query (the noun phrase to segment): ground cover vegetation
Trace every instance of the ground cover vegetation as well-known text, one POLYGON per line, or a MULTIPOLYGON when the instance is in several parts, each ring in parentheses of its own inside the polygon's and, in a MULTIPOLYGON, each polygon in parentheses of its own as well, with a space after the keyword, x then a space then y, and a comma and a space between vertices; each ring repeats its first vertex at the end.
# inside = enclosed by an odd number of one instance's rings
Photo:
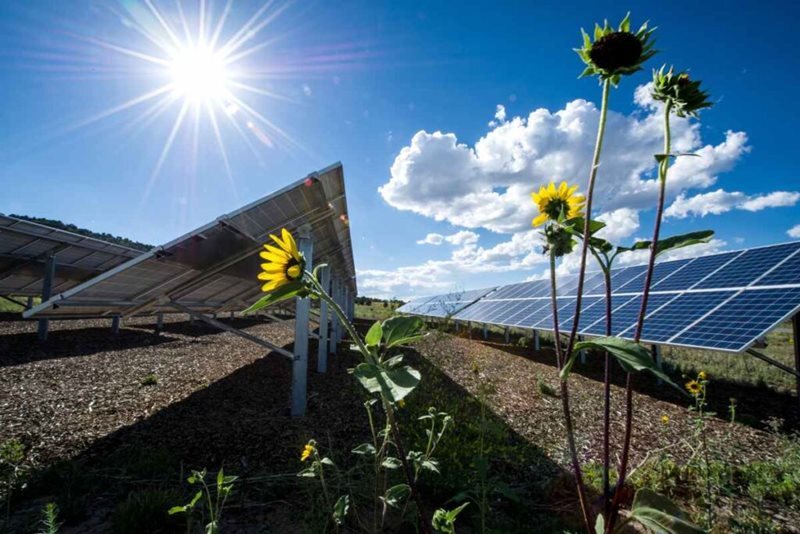
MULTIPOLYGON (((174 370, 138 366, 134 380, 126 371, 125 394, 151 399, 158 408, 131 426, 111 425, 88 444, 75 442, 60 461, 43 461, 43 447, 36 439, 62 424, 53 417, 44 433, 22 423, 42 407, 26 391, 38 381, 48 382, 56 407, 76 384, 62 383, 52 362, 67 355, 26 346, 21 335, 0 376, 9 386, 1 413, 11 432, 0 443, 0 470, 6 530, 57 532, 61 529, 163 532, 492 532, 567 531, 603 533, 645 530, 674 533, 792 531, 800 522, 800 442, 797 419, 741 421, 748 399, 719 396, 715 391, 737 387, 721 373, 681 366, 658 367, 640 340, 655 259, 670 250, 707 241, 714 234, 707 230, 663 238, 660 228, 670 164, 675 158, 693 156, 670 152, 670 116, 691 117, 710 105, 700 82, 666 65, 653 72, 652 98, 664 104, 664 151, 656 155, 659 191, 652 239, 623 248, 596 235, 605 225, 591 219, 594 187, 598 180, 610 91, 653 56, 653 31, 646 23, 633 33, 627 16, 617 27, 599 24, 577 52, 586 65, 582 76, 597 76, 601 86, 601 114, 594 156, 584 194, 576 185, 553 183, 532 194, 538 213, 532 224, 542 227, 549 259, 555 331, 546 347, 532 356, 527 338, 506 345, 495 337, 481 344, 469 327, 454 333, 449 319, 427 329, 420 317, 392 316, 353 323, 320 283, 320 264, 311 272, 291 233, 284 229, 263 247, 260 279, 264 296, 244 312, 251 315, 290 298, 308 298, 325 302, 345 328, 351 349, 334 360, 330 377, 311 376, 309 417, 297 420, 264 411, 282 403, 264 392, 265 381, 288 390, 289 369, 219 336, 230 369, 203 374, 178 400, 168 394, 174 370), (634 341, 609 336, 578 342, 578 312, 569 331, 559 332, 556 267, 561 257, 580 249, 577 311, 587 262, 596 260, 607 275, 616 257, 634 250, 648 251, 648 268, 634 341), (591 354, 587 365, 577 363, 582 350, 591 354)), ((63 413, 95 421, 95 396, 89 395, 63 413)), ((180 342, 132 335, 123 350, 180 342)), ((185 373, 194 374, 199 362, 187 362, 185 373)), ((88 344, 80 355, 90 362, 93 350, 88 344)), ((613 318, 609 306, 606 319, 609 334, 613 318)), ((203 348, 189 345, 192 356, 203 348)), ((776 392, 785 402, 792 395, 776 392)), ((120 395, 112 386, 105 394, 120 395)))

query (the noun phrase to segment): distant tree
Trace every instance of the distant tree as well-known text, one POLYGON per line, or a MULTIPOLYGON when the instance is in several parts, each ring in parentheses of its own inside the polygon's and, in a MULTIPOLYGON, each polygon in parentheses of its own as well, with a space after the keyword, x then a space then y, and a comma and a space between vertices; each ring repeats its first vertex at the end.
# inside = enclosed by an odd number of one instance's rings
POLYGON ((99 233, 57 220, 16 214, 12 214, 9 216, 33 222, 54 228, 97 239, 142 251, 150 251, 154 246, 106 233, 99 233))

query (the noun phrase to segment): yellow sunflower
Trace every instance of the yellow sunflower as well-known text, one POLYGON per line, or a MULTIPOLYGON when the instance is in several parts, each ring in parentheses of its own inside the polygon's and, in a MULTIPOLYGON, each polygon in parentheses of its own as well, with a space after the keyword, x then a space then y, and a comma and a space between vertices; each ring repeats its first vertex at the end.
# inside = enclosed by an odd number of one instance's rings
POLYGON ((670 420, 669 416, 665 415, 663 415, 662 414, 661 419, 662 424, 666 425, 669 424, 670 420))
POLYGON ((557 221, 561 215, 562 211, 568 219, 580 216, 585 202, 585 196, 576 193, 579 185, 575 185, 570 187, 566 181, 562 181, 558 187, 552 182, 547 186, 542 186, 538 193, 532 193, 533 202, 538 205, 539 215, 533 221, 533 226, 540 226, 549 220, 557 221))
POLYGON ((698 380, 705 380, 707 379, 707 375, 704 371, 700 371, 698 374, 698 380))
POLYGON ((691 380, 685 384, 687 391, 694 396, 698 396, 702 390, 702 385, 695 380, 691 380))
POLYGON ((266 282, 262 287, 262 292, 270 292, 285 284, 298 280, 302 277, 305 267, 305 262, 303 256, 298 250, 296 243, 292 235, 286 229, 282 229, 281 239, 274 235, 269 235, 278 246, 264 244, 265 251, 260 252, 260 257, 268 262, 260 265, 263 271, 258 275, 258 279, 266 282))
POLYGON ((314 452, 315 451, 315 447, 310 443, 309 443, 305 445, 301 454, 301 461, 306 461, 314 452))

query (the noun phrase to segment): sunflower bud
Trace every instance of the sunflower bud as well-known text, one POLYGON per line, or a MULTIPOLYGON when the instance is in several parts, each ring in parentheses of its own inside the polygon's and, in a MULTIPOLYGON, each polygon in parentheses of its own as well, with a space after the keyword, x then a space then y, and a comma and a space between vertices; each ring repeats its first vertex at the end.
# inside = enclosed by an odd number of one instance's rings
POLYGON ((646 21, 636 33, 630 31, 630 14, 627 14, 616 30, 605 21, 604 26, 595 25, 594 36, 594 43, 586 32, 582 30, 583 40, 583 47, 575 50, 587 66, 580 77, 598 75, 601 80, 610 80, 613 85, 617 85, 622 75, 627 75, 640 70, 643 63, 655 54, 651 37, 654 29, 649 29, 646 21))
POLYGON ((700 109, 708 108, 714 105, 708 101, 709 94, 700 89, 701 81, 692 81, 687 72, 675 73, 673 67, 665 72, 666 66, 662 66, 659 70, 653 70, 653 85, 652 96, 655 100, 663 102, 669 106, 680 117, 696 117, 700 109))
POLYGON ((544 232, 547 244, 543 247, 546 254, 552 251, 556 257, 561 257, 572 252, 576 243, 571 233, 566 230, 563 226, 557 225, 547 225, 544 232))

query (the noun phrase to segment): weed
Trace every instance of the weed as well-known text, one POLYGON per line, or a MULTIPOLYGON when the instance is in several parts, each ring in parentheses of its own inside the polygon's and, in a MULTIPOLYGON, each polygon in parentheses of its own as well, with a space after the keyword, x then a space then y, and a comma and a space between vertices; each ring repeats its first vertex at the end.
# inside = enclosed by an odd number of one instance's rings
POLYGON ((169 515, 184 513, 188 514, 188 521, 191 521, 192 514, 199 510, 203 517, 206 534, 218 534, 220 530, 220 521, 225 504, 233 489, 234 483, 238 477, 224 475, 222 468, 218 471, 214 485, 210 487, 206 480, 207 471, 203 469, 202 471, 193 471, 186 481, 191 485, 199 487, 188 504, 181 506, 174 506, 168 509, 169 515))
POLYGON ((180 492, 174 489, 152 488, 130 492, 125 500, 118 504, 111 518, 112 527, 115 534, 136 534, 144 532, 153 533, 168 533, 181 531, 187 526, 181 518, 169 515, 168 510, 173 503, 181 498, 180 492))
POLYGON ((147 375, 141 380, 140 386, 144 387, 151 386, 156 386, 158 383, 158 378, 155 374, 151 373, 147 375))
POLYGON ((541 376, 537 376, 537 383, 538 391, 544 396, 557 397, 557 394, 553 387, 548 384, 541 376))

